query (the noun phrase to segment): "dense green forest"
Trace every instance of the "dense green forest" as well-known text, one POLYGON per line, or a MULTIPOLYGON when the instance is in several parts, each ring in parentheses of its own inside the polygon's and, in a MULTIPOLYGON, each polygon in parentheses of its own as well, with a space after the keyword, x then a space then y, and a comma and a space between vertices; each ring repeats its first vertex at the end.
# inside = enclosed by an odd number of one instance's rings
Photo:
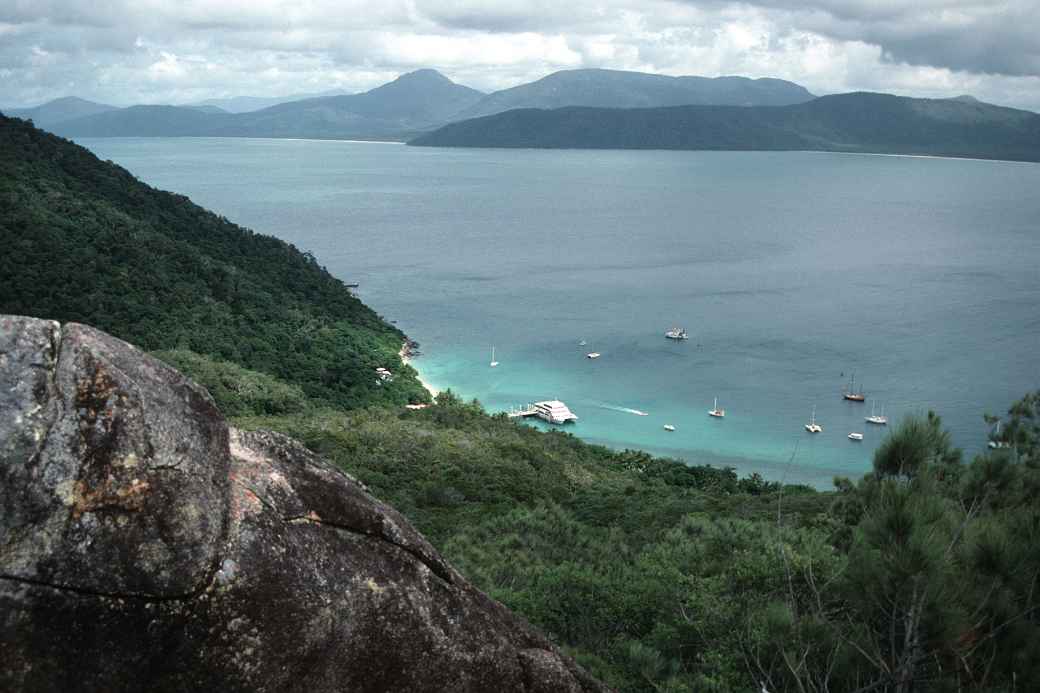
POLYGON ((1040 114, 996 106, 971 100, 910 98, 876 93, 851 93, 826 96, 788 106, 713 106, 701 105, 627 109, 572 107, 549 110, 521 109, 450 124, 412 140, 409 144, 429 146, 719 150, 802 150, 918 154, 1032 161, 1040 161, 1040 114))
POLYGON ((120 167, 99 160, 87 150, 31 126, 27 121, 0 118, 0 312, 88 323, 148 349, 187 349, 273 376, 300 389, 309 397, 344 407, 429 400, 410 368, 401 366, 398 353, 406 337, 361 302, 311 256, 278 239, 250 232, 191 203, 186 197, 156 190, 143 184, 120 167), (378 379, 376 367, 388 367, 397 375, 391 382, 378 379))
POLYGON ((564 432, 540 432, 444 392, 428 409, 410 410, 399 405, 425 396, 395 354, 404 336, 384 323, 308 257, 280 241, 246 232, 177 196, 155 191, 70 143, 5 118, 0 127, 0 310, 91 323, 151 350, 204 384, 237 426, 285 431, 363 481, 375 495, 398 507, 469 579, 545 631, 597 676, 624 691, 1025 691, 1040 688, 1040 551, 1040 392, 1025 396, 1003 419, 1001 445, 968 462, 953 448, 938 416, 911 417, 893 428, 862 480, 838 479, 832 493, 778 484, 720 469, 589 445, 564 432), (381 386, 370 376, 373 365, 385 365, 401 375, 381 386))
POLYGON ((1004 421, 1002 447, 965 464, 936 415, 906 419, 891 432, 875 458, 873 471, 857 481, 839 479, 832 494, 739 477, 730 470, 691 466, 633 451, 616 452, 584 443, 563 432, 542 433, 444 393, 428 410, 302 411, 279 417, 241 417, 237 425, 285 431, 364 481, 374 493, 400 509, 477 585, 542 628, 597 676, 625 691, 859 691, 1034 690, 1040 683, 1040 617, 1037 590, 1040 573, 1040 445, 1040 392, 1015 404, 1004 421))

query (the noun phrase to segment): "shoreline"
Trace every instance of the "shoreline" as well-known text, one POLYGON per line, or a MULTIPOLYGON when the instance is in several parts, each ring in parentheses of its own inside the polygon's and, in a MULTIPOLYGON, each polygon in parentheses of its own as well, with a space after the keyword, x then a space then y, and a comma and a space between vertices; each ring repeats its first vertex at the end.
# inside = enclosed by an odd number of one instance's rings
POLYGON ((435 387, 423 378, 420 370, 413 362, 414 357, 410 346, 414 343, 407 339, 403 344, 399 352, 399 357, 404 365, 410 365, 416 372, 416 378, 421 385, 429 392, 432 398, 436 398, 442 391, 435 387))

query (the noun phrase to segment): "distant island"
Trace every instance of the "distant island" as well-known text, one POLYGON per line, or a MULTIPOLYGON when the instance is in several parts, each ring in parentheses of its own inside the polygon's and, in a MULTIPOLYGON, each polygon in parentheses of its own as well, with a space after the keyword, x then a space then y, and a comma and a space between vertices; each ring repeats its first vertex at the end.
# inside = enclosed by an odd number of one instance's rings
POLYGON ((549 110, 521 109, 451 124, 413 139, 409 144, 421 146, 546 148, 721 150, 801 150, 930 155, 1040 162, 1040 114, 997 106, 962 97, 951 99, 921 99, 861 92, 820 97, 804 103, 782 106, 686 106, 628 109, 568 107, 549 110))

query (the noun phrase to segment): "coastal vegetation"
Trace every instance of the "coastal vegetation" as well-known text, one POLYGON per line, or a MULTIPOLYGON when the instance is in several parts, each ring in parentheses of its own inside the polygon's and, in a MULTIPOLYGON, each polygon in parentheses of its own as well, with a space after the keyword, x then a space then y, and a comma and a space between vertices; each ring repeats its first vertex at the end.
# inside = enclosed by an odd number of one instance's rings
POLYGON ((153 190, 84 149, 6 117, 0 129, 0 311, 89 323, 148 349, 203 384, 237 427, 283 431, 353 475, 407 516, 465 576, 541 629, 602 680, 624 691, 811 691, 1034 690, 1040 683, 1040 613, 1038 607, 1040 512, 1040 393, 1030 394, 1009 409, 994 447, 969 462, 952 446, 937 414, 908 418, 893 428, 863 479, 838 479, 829 493, 737 475, 732 471, 591 445, 560 431, 540 432, 445 392, 427 409, 407 409, 402 405, 429 399, 397 354, 405 336, 370 311, 311 257, 276 239, 251 233, 170 193, 153 190), (393 370, 390 382, 374 376, 376 366, 393 370))

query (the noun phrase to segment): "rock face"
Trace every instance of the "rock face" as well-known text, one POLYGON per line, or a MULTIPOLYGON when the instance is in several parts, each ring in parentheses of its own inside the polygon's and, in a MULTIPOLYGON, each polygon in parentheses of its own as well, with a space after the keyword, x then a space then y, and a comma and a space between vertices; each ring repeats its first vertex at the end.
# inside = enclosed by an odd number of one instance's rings
POLYGON ((281 434, 230 430, 206 392, 172 369, 119 340, 86 326, 8 316, 0 317, 0 691, 190 691, 597 691, 606 690, 521 620, 469 584, 396 511, 370 496, 362 485, 281 434))

